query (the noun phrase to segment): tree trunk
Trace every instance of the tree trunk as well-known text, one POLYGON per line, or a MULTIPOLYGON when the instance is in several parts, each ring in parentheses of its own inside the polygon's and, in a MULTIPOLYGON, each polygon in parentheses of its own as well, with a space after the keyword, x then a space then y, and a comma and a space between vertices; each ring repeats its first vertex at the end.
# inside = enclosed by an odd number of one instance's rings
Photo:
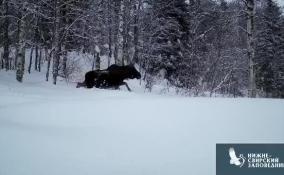
POLYGON ((40 53, 39 54, 38 67, 38 71, 41 72, 41 68, 42 56, 42 49, 39 50, 40 53))
POLYGON ((122 65, 128 64, 130 63, 129 48, 130 43, 129 45, 130 40, 129 36, 130 24, 130 4, 131 4, 130 0, 124 0, 123 20, 123 32, 122 39, 123 37, 122 59, 122 65))
POLYGON ((139 55, 138 57, 139 49, 138 51, 139 39, 139 33, 140 35, 139 26, 140 14, 140 10, 142 2, 142 0, 139 0, 138 5, 137 7, 135 4, 135 9, 134 26, 134 54, 132 59, 131 62, 132 63, 138 62, 138 59, 139 55))
POLYGON ((93 71, 95 67, 96 57, 96 53, 94 52, 92 64, 92 69, 93 71))
POLYGON ((31 73, 31 69, 32 63, 33 52, 34 48, 32 47, 31 46, 30 57, 28 71, 29 75, 31 73))
POLYGON ((4 66, 7 72, 8 69, 9 71, 9 48, 10 44, 9 37, 9 28, 10 22, 8 17, 9 13, 9 11, 8 0, 4 0, 3 7, 4 5, 4 22, 3 26, 4 30, 3 39, 4 50, 3 57, 4 66))
POLYGON ((60 52, 60 40, 59 36, 60 24, 60 9, 58 0, 56 0, 55 3, 55 23, 54 40, 54 44, 53 61, 53 84, 56 85, 57 81, 58 74, 59 70, 60 52))
MULTIPOLYGON (((0 48, 0 69, 3 69, 4 68, 3 61, 2 52, 0 48)), ((4 5, 3 4, 3 0, 0 0, 0 6, 4 5)), ((0 15, 3 16, 4 16, 3 12, 0 12, 0 15)), ((2 29, 4 28, 0 28, 0 32, 2 33, 2 29)))
POLYGON ((98 52, 96 55, 96 65, 95 63, 96 70, 99 70, 100 68, 100 54, 98 52))
POLYGON ((62 51, 63 55, 62 70, 63 73, 65 78, 67 78, 67 50, 66 52, 65 47, 63 47, 62 51))
POLYGON ((48 61, 49 60, 48 47, 46 45, 44 48, 44 58, 45 60, 43 61, 48 61))
POLYGON ((35 61, 34 68, 37 72, 38 68, 38 47, 36 44, 35 49, 35 61))
POLYGON ((12 64, 13 66, 12 61, 13 61, 12 58, 9 58, 9 70, 13 70, 13 67, 12 64))
POLYGON ((25 35, 25 27, 22 21, 22 16, 20 13, 19 18, 21 19, 18 24, 19 37, 19 41, 17 51, 18 49, 18 55, 16 71, 16 77, 17 81, 22 82, 23 80, 24 73, 25 67, 25 35))
POLYGON ((51 60, 51 52, 49 55, 48 51, 48 47, 46 45, 44 49, 45 51, 45 61, 47 61, 47 66, 46 77, 46 81, 50 80, 49 79, 50 64, 51 60))
POLYGON ((249 97, 254 98, 256 97, 256 87, 255 80, 254 63, 255 52, 254 43, 254 32, 255 26, 254 22, 255 8, 255 4, 254 0, 247 0, 247 45, 249 64, 249 97))
POLYGON ((4 69, 4 63, 1 50, 0 51, 0 69, 4 69))
MULTIPOLYGON (((17 45, 15 49, 16 49, 14 64, 14 68, 16 69, 17 67, 17 61, 18 63, 17 59, 18 61, 19 48, 17 45)), ((17 33, 16 39, 17 43, 18 45, 20 41, 20 29, 18 26, 17 33)), ((17 25, 20 26, 20 22, 22 21, 18 20, 17 23, 17 25)))
POLYGON ((47 65, 46 80, 47 81, 49 81, 49 76, 51 61, 52 57, 52 53, 51 51, 49 55, 47 50, 46 48, 46 53, 47 65))
POLYGON ((119 32, 120 26, 120 18, 121 14, 120 16, 121 8, 121 0, 116 0, 115 2, 114 13, 115 11, 114 24, 114 56, 115 64, 120 64, 119 60, 118 60, 119 44, 119 36, 120 30, 119 32))
POLYGON ((35 61, 34 68, 37 72, 38 71, 38 67, 39 53, 39 45, 38 47, 40 38, 39 29, 39 24, 38 26, 39 22, 38 11, 38 7, 36 7, 36 12, 35 16, 36 20, 35 18, 36 21, 34 29, 34 34, 35 50, 35 61))
POLYGON ((108 19, 108 36, 109 34, 108 39, 108 47, 109 51, 108 56, 108 68, 110 65, 112 54, 112 29, 111 22, 112 24, 111 15, 111 0, 108 0, 107 4, 108 6, 107 19, 108 17, 107 21, 108 19))

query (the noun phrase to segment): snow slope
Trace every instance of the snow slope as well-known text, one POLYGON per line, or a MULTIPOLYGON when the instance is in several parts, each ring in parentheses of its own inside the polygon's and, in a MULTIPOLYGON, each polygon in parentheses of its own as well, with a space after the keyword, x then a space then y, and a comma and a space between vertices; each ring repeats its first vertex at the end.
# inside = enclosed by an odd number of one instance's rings
POLYGON ((73 84, 66 85, 63 81, 57 87, 43 81, 35 73, 21 85, 14 80, 14 73, 1 71, 0 76, 0 175, 175 175, 215 175, 215 143, 275 143, 284 142, 284 100, 260 99, 251 99, 241 98, 237 99, 221 98, 194 98, 149 94, 140 89, 137 82, 132 82, 133 92, 109 90, 87 89, 76 89, 73 84))

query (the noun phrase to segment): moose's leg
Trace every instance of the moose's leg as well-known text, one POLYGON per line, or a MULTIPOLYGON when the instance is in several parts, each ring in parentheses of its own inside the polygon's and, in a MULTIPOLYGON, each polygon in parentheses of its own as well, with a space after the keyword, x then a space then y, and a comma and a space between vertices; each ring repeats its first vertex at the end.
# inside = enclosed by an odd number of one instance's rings
POLYGON ((91 72, 87 72, 85 75, 85 84, 87 88, 93 88, 95 84, 95 81, 98 76, 98 73, 95 71, 89 71, 91 72))
POLYGON ((131 91, 131 90, 126 82, 123 82, 119 85, 125 85, 127 87, 128 91, 132 92, 131 91))
POLYGON ((85 87, 86 86, 85 82, 80 83, 82 82, 78 82, 76 88, 85 87))
POLYGON ((105 82, 105 81, 102 76, 100 76, 94 80, 94 85, 96 88, 100 88, 103 89, 107 87, 106 83, 105 82))
POLYGON ((85 83, 87 88, 93 88, 94 84, 94 81, 89 80, 87 81, 86 79, 85 83))

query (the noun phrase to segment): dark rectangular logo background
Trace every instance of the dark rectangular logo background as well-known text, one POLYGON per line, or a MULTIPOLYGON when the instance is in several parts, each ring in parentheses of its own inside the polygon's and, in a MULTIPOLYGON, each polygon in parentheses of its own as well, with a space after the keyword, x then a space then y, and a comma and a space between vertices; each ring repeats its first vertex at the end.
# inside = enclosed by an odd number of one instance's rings
POLYGON ((216 175, 284 175, 284 168, 248 168, 248 157, 247 157, 249 153, 266 153, 272 157, 270 158, 279 158, 279 163, 283 163, 284 165, 284 144, 216 144, 216 175), (246 158, 245 162, 242 167, 233 164, 229 164, 231 159, 229 155, 229 148, 233 148, 236 155, 239 158, 241 154, 246 158))

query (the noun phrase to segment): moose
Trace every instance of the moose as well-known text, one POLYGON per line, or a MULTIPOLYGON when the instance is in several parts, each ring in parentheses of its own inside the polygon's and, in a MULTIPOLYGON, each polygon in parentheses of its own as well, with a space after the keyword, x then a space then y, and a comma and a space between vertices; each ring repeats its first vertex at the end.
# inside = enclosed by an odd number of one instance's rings
POLYGON ((141 78, 141 74, 137 71, 134 65, 119 66, 119 65, 114 64, 103 70, 93 70, 86 73, 84 82, 78 82, 77 84, 77 88, 81 87, 92 88, 94 87, 103 89, 112 88, 118 89, 119 87, 120 86, 125 85, 129 92, 131 90, 128 85, 124 80, 129 79, 135 79, 133 78, 139 79, 141 78))

